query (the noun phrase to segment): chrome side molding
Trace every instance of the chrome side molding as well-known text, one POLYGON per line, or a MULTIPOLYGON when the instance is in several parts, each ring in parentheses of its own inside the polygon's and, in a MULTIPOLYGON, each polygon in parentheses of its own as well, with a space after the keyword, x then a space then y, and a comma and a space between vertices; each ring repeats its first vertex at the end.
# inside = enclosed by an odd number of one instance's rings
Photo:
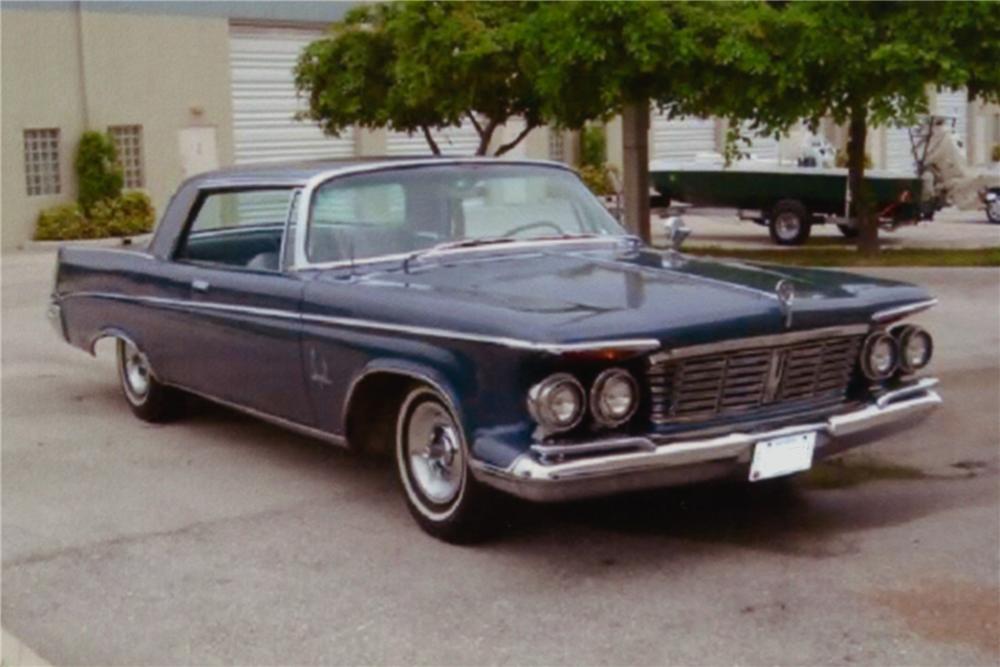
POLYGON ((934 298, 930 299, 887 309, 875 312, 872 316, 873 321, 879 323, 891 321, 928 309, 934 306, 938 303, 938 299, 934 298))

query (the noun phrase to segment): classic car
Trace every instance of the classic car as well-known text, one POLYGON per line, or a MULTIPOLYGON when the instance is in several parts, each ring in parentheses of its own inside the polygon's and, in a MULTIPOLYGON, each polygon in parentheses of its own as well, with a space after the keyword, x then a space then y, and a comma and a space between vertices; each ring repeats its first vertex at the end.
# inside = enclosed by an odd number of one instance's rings
POLYGON ((160 421, 177 416, 190 393, 336 444, 392 453, 408 510, 428 533, 448 541, 472 540, 491 530, 498 491, 534 501, 558 501, 721 478, 757 481, 807 470, 814 462, 916 422, 940 401, 933 378, 919 377, 932 356, 932 337, 922 328, 899 321, 936 303, 925 290, 913 285, 837 272, 698 259, 675 250, 655 251, 624 231, 568 167, 548 162, 442 158, 311 163, 226 169, 197 176, 180 185, 146 248, 62 247, 48 313, 62 338, 90 353, 104 337, 116 340, 118 377, 127 405, 141 420, 160 421))

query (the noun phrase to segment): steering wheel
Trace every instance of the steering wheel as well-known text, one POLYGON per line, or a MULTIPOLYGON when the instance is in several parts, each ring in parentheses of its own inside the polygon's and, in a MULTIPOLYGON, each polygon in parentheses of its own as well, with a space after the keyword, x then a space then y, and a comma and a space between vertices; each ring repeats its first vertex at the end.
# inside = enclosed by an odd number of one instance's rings
POLYGON ((564 234, 561 227, 550 221, 546 221, 537 221, 525 224, 514 228, 502 235, 504 238, 511 237, 521 232, 536 228, 550 228, 558 235, 564 234))

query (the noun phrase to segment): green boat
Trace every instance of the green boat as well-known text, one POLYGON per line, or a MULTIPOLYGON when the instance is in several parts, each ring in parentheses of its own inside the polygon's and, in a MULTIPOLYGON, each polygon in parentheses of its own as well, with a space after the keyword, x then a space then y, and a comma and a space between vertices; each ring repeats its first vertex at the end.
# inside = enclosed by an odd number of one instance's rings
MULTIPOLYGON (((773 241, 782 245, 797 245, 807 241, 813 224, 834 223, 847 238, 857 236, 856 224, 847 215, 848 203, 847 170, 843 168, 802 167, 749 160, 727 167, 720 164, 708 164, 655 161, 650 164, 651 183, 658 195, 651 200, 654 207, 661 208, 676 202, 682 202, 693 206, 734 208, 739 210, 740 217, 768 227, 773 241)), ((913 174, 869 169, 866 173, 866 182, 874 201, 880 224, 893 227, 932 218, 935 206, 923 197, 924 188, 921 179, 913 174)))

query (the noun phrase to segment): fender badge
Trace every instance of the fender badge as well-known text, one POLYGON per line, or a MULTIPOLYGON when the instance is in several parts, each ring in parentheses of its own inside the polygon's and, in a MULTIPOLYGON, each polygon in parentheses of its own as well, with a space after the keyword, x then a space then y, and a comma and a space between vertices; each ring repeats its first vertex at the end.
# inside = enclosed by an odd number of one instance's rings
POLYGON ((790 280, 781 279, 775 286, 775 290, 780 308, 785 317, 785 324, 786 328, 790 328, 792 324, 792 308, 795 298, 795 290, 794 285, 790 280))

